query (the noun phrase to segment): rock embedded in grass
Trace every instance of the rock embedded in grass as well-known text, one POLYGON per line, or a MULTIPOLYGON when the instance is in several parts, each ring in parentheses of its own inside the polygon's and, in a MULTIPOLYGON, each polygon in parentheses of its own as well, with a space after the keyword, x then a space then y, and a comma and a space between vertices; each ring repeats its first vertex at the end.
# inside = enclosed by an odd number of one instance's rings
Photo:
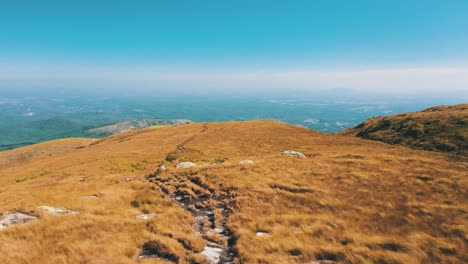
POLYGON ((244 160, 240 161, 240 164, 251 164, 255 163, 251 160, 245 159, 247 160, 244 160))
POLYGON ((3 219, 0 220, 0 230, 9 226, 26 223, 27 222, 38 219, 36 218, 38 217, 19 212, 11 211, 7 211, 3 213, 3 219))
POLYGON ((62 214, 80 214, 78 213, 80 212, 71 210, 58 208, 49 206, 40 206, 37 208, 48 213, 57 215, 62 214))
POLYGON ((269 236, 269 233, 265 232, 256 232, 256 236, 261 237, 265 237, 269 236))
POLYGON ((285 156, 292 156, 302 158, 306 158, 306 156, 302 153, 297 151, 291 150, 287 150, 280 153, 282 154, 280 155, 285 156))
POLYGON ((139 220, 148 220, 153 218, 157 216, 157 214, 153 213, 149 213, 151 214, 145 214, 137 215, 135 218, 139 220))
POLYGON ((198 165, 192 162, 181 162, 177 164, 176 167, 177 168, 185 168, 194 167, 198 165))

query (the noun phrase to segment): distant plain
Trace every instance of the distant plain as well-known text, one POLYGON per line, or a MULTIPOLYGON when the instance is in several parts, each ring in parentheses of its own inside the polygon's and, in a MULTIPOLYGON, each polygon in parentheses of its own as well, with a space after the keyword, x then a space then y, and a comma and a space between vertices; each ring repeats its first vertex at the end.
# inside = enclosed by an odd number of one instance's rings
POLYGON ((72 94, 54 93, 27 95, 0 94, 0 151, 55 139, 70 137, 85 137, 87 130, 104 126, 127 120, 136 120, 152 118, 169 119, 188 119, 197 122, 207 122, 255 120, 261 119, 274 120, 307 127, 325 133, 334 133, 355 126, 370 117, 391 115, 396 113, 416 111, 435 105, 462 103, 461 98, 434 96, 421 96, 407 97, 403 100, 391 96, 366 94, 345 89, 308 93, 273 94, 269 95, 203 96, 158 96, 94 95, 90 94, 78 96, 72 94))

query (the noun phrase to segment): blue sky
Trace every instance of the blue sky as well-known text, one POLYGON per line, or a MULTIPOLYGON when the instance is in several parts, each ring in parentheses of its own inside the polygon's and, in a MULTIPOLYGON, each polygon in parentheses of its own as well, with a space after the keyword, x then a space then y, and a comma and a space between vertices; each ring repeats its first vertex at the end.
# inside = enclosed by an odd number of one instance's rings
POLYGON ((468 0, 418 0, 368 1, 337 0, 319 1, 308 0, 300 1, 221 1, 203 0, 191 1, 104 1, 20 1, 0 1, 0 88, 13 85, 74 86, 77 80, 84 86, 127 86, 131 84, 147 88, 182 86, 191 89, 223 87, 230 90, 239 87, 249 88, 290 87, 304 89, 346 87, 371 90, 410 89, 468 89, 468 46, 468 0))

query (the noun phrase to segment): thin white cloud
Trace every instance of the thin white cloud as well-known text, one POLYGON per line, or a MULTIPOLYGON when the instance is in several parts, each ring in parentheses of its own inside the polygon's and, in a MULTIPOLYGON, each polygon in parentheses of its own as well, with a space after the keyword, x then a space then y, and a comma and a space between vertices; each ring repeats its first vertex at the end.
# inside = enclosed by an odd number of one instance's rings
POLYGON ((139 87, 145 88, 156 87, 183 87, 188 91, 192 89, 212 89, 216 88, 235 89, 294 89, 307 90, 346 87, 363 90, 378 91, 438 91, 457 90, 468 91, 468 67, 400 67, 396 68, 327 70, 307 70, 295 71, 291 70, 277 71, 240 71, 205 70, 167 69, 148 67, 126 67, 78 66, 58 66, 46 65, 42 66, 26 65, 0 65, 0 88, 4 88, 2 83, 22 85, 59 85, 64 87, 71 86, 113 86, 123 88, 127 86, 132 88, 139 87))

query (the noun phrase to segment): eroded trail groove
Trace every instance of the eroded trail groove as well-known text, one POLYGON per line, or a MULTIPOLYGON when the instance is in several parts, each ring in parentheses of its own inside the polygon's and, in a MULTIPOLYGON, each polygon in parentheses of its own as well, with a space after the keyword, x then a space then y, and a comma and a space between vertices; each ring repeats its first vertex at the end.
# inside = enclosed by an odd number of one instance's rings
POLYGON ((209 186, 202 177, 193 172, 176 172, 172 173, 162 173, 149 180, 158 185, 160 189, 182 208, 190 212, 196 220, 193 227, 198 236, 202 237, 206 242, 206 246, 201 254, 205 256, 208 263, 234 263, 236 253, 234 248, 235 238, 227 227, 226 222, 229 215, 235 203, 234 196, 231 190, 227 189, 216 189, 209 186))

